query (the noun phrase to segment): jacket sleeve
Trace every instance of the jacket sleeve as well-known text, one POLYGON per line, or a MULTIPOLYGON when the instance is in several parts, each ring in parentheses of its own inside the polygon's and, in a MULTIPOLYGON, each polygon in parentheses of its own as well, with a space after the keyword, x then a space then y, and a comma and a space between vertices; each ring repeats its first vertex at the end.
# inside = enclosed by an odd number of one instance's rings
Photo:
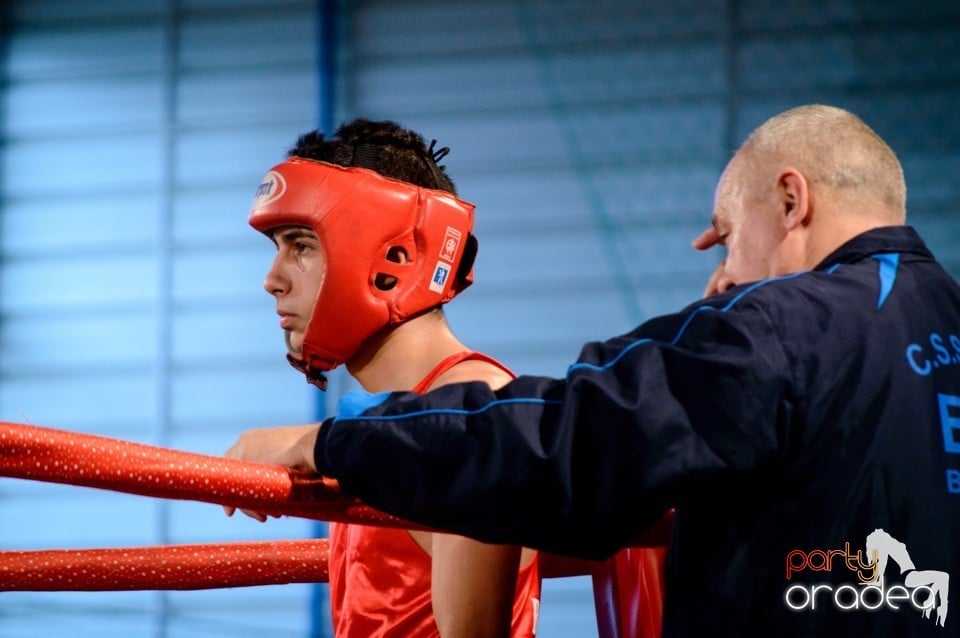
POLYGON ((455 384, 421 395, 401 393, 344 397, 337 417, 322 424, 315 451, 318 471, 338 479, 344 491, 398 517, 490 542, 522 545, 591 558, 602 558, 615 552, 670 508, 709 493, 722 497, 722 486, 735 483, 774 459, 791 409, 787 361, 773 326, 762 309, 735 299, 724 306, 695 306, 682 313, 651 320, 630 334, 586 346, 563 380, 523 375, 495 393, 483 383, 455 384))

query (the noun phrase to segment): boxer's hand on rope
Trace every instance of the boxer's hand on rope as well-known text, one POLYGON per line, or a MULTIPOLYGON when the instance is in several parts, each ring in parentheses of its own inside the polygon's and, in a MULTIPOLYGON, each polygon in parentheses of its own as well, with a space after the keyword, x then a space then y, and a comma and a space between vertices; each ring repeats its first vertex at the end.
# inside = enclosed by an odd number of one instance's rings
MULTIPOLYGON (((292 469, 315 472, 314 450, 320 425, 315 424, 252 429, 241 434, 234 445, 228 449, 224 456, 234 458, 271 463, 284 466, 292 469)), ((260 512, 242 510, 244 514, 263 522, 268 517, 260 512)), ((233 507, 224 506, 225 513, 231 517, 237 509, 233 507)))

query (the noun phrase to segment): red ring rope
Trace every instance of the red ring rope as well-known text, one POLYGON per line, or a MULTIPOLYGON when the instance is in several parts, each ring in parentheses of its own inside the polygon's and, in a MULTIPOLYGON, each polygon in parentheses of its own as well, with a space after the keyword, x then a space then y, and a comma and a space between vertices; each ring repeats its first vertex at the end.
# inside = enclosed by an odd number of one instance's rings
POLYGON ((251 542, 101 549, 16 551, 0 552, 0 591, 115 591, 138 590, 190 590, 278 584, 327 582, 328 539, 312 540, 251 542))
MULTIPOLYGON (((243 542, 98 549, 65 549, 0 552, 0 591, 117 591, 140 590, 190 590, 301 583, 323 583, 329 581, 328 562, 329 543, 327 539, 243 542)), ((546 579, 590 574, 603 563, 540 553, 540 574, 546 579)))
POLYGON ((379 511, 341 493, 335 481, 270 464, 186 452, 99 436, 0 421, 0 476, 83 486, 161 498, 198 501, 258 511, 265 514, 294 516, 322 520, 372 524, 409 529, 426 529, 422 525, 406 522, 379 511))
MULTIPOLYGON (((277 465, 191 453, 99 436, 0 421, 0 476, 91 487, 153 497, 206 502, 279 515, 411 529, 426 529, 379 511, 341 493, 335 481, 289 470, 277 465)), ((326 539, 281 541, 104 549, 68 549, 0 552, 0 591, 55 591, 182 590, 292 583, 327 582, 328 545, 326 539)), ((588 574, 601 564, 541 553, 543 576, 556 577, 588 574)), ((660 546, 666 543, 670 518, 666 518, 636 539, 634 546, 660 546)))

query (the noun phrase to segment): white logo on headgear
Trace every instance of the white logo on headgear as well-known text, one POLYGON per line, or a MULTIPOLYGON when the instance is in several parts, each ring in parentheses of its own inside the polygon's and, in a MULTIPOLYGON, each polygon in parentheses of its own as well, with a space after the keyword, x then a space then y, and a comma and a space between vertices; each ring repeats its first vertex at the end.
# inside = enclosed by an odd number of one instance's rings
POLYGON ((286 189, 286 185, 285 180, 281 174, 275 171, 271 170, 265 176, 256 191, 252 205, 252 209, 260 208, 281 198, 286 189))
POLYGON ((454 259, 462 236, 461 232, 451 227, 447 227, 439 258, 452 262, 454 259))

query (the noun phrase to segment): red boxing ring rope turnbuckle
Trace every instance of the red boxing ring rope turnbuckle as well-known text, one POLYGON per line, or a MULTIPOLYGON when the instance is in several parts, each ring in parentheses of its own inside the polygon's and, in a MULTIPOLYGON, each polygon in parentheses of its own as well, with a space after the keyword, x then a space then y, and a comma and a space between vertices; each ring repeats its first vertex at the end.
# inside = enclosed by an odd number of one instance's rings
MULTIPOLYGON (((0 476, 90 487, 159 498, 198 501, 278 515, 410 529, 427 529, 379 511, 341 493, 335 481, 270 464, 186 452, 99 436, 0 421, 0 476)), ((327 581, 328 544, 324 539, 106 549, 46 550, 0 552, 0 591, 53 591, 184 590, 327 581)), ((590 573, 594 563, 543 554, 542 572, 546 578, 590 573)), ((664 546, 669 522, 665 522, 636 540, 635 546, 664 546)))

